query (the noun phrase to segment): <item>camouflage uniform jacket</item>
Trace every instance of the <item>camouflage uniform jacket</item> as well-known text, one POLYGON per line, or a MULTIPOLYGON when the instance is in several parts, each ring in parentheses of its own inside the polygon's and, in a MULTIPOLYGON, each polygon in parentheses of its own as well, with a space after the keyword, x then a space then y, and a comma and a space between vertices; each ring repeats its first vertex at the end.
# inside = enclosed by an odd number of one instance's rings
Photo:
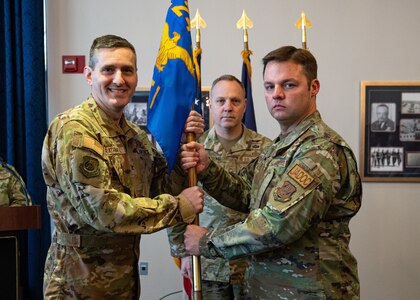
POLYGON ((226 171, 212 161, 207 170, 199 176, 208 192, 228 206, 243 211, 251 211, 244 222, 207 233, 200 241, 200 250, 203 255, 209 257, 223 257, 230 259, 251 254, 251 264, 246 275, 246 283, 248 295, 251 299, 344 299, 359 299, 359 286, 356 261, 349 249, 350 234, 349 221, 356 214, 360 207, 362 190, 355 157, 346 142, 323 122, 319 113, 316 112, 303 121, 288 136, 275 138, 272 146, 265 149, 261 155, 237 175, 226 171))
MULTIPOLYGON (((20 176, 12 166, 6 163, 7 168, 0 164, 0 206, 26 206, 26 202, 24 194, 22 190, 21 183, 25 189, 24 182, 20 176), (14 172, 14 176, 11 172, 14 172), (19 176, 19 180, 17 177, 15 176, 19 176)), ((28 200, 30 204, 30 197, 28 193, 28 200)))
MULTIPOLYGON (((226 151, 218 139, 214 127, 207 131, 200 137, 199 142, 203 144, 209 156, 230 171, 238 173, 241 168, 245 166, 261 153, 261 152, 271 141, 267 138, 243 126, 244 130, 242 136, 230 150, 226 151)), ((211 230, 228 226, 242 221, 246 218, 247 214, 242 212, 242 213, 221 205, 212 197, 206 193, 204 200, 204 211, 199 215, 200 225, 211 230)), ((202 256, 201 260, 202 278, 205 280, 214 281, 229 282, 230 278, 229 269, 229 262, 222 258, 208 259, 202 256)), ((183 241, 183 226, 168 228, 168 234, 171 247, 171 252, 173 256, 180 257, 185 256, 183 241)))
POLYGON ((179 199, 167 194, 161 194, 168 183, 166 162, 149 141, 145 132, 122 117, 119 126, 98 107, 94 99, 90 97, 87 101, 55 117, 51 123, 44 142, 42 157, 43 176, 47 186, 47 199, 49 212, 55 227, 55 236, 48 252, 44 277, 44 298, 49 299, 79 298, 88 299, 138 299, 140 290, 138 271, 139 245, 140 233, 152 233, 182 220, 179 207, 185 199, 179 199))

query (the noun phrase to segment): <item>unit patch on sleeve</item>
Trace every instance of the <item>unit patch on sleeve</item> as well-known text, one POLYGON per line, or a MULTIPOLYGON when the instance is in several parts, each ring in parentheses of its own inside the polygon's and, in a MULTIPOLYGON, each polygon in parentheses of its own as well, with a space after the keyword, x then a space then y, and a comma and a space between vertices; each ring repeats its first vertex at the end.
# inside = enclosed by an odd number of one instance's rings
POLYGON ((288 173, 289 176, 298 183, 301 187, 305 188, 314 181, 314 177, 312 176, 301 167, 300 165, 296 164, 288 173))
POLYGON ((99 161, 95 158, 87 156, 85 156, 83 157, 83 161, 79 166, 79 170, 86 178, 90 178, 95 177, 99 175, 99 161))
POLYGON ((293 194, 296 190, 296 188, 293 184, 288 181, 285 181, 282 186, 277 188, 273 195, 274 195, 275 200, 278 201, 286 202, 293 194))

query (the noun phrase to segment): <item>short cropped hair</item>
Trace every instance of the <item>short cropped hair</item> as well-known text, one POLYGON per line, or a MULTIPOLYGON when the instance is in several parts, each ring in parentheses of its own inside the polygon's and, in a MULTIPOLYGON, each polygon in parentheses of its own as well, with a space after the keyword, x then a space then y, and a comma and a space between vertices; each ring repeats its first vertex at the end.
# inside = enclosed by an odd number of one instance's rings
POLYGON ((317 78, 317 62, 315 58, 310 51, 301 48, 297 48, 293 46, 285 46, 274 50, 270 52, 262 59, 263 65, 263 76, 267 65, 270 61, 283 62, 291 61, 297 64, 302 66, 304 71, 305 76, 308 82, 308 87, 309 89, 312 81, 317 78))
POLYGON ((379 104, 376 108, 376 110, 381 107, 386 108, 386 109, 389 113, 389 109, 388 105, 384 104, 379 104))
POLYGON ((210 96, 212 95, 213 89, 216 84, 221 81, 232 81, 237 83, 240 85, 243 92, 243 95, 245 99, 246 93, 245 88, 243 84, 238 78, 234 76, 229 74, 225 74, 215 79, 212 84, 210 92, 210 96))
POLYGON ((133 45, 127 40, 121 37, 114 35, 106 35, 95 38, 91 46, 89 54, 89 65, 93 70, 95 67, 95 65, 97 61, 96 58, 96 50, 104 48, 127 48, 131 49, 134 54, 136 61, 136 66, 137 64, 137 58, 135 49, 133 45))

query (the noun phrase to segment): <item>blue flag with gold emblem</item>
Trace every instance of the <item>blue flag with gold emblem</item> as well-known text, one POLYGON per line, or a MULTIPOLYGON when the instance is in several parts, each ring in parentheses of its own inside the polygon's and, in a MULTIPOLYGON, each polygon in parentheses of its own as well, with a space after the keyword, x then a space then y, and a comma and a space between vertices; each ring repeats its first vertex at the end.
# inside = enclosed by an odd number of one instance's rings
POLYGON ((158 54, 156 59, 148 102, 148 129, 156 140, 161 148, 168 164, 169 170, 172 170, 175 163, 178 150, 185 123, 190 111, 193 102, 195 98, 196 88, 196 84, 192 51, 192 42, 190 30, 190 23, 188 1, 184 0, 172 0, 167 13, 158 54))

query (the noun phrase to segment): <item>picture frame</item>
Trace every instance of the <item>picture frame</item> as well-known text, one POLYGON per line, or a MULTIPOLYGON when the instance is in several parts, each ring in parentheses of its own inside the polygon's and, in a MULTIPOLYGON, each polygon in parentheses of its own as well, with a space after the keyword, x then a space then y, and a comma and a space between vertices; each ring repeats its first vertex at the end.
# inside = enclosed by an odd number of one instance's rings
POLYGON ((360 172, 362 181, 373 182, 420 182, 420 82, 400 81, 385 82, 381 81, 362 81, 360 86, 361 112, 360 172))
MULTIPOLYGON (((125 107, 124 112, 126 118, 137 125, 147 133, 151 141, 155 141, 151 134, 147 127, 147 104, 149 96, 150 91, 150 87, 137 87, 130 103, 125 107)), ((208 105, 209 95, 210 88, 207 85, 202 88, 202 100, 201 98, 203 117, 206 125, 206 129, 210 126, 211 122, 208 105)))
POLYGON ((126 118, 130 121, 137 125, 149 134, 150 133, 147 127, 147 105, 149 94, 150 89, 146 87, 137 87, 135 92, 130 103, 124 108, 124 113, 126 118))

